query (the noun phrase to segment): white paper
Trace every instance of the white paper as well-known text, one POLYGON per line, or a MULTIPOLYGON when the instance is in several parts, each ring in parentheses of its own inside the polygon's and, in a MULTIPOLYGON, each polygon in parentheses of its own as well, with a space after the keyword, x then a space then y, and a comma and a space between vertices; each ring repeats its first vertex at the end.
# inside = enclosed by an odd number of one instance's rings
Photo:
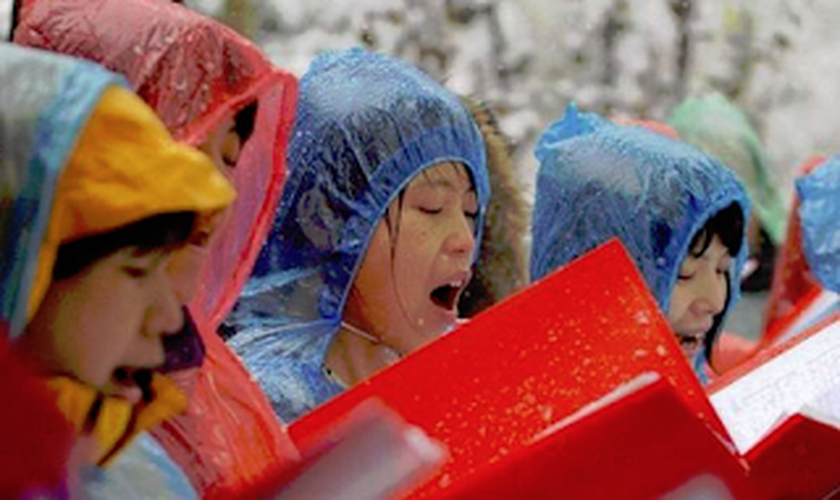
POLYGON ((840 322, 834 322, 821 331, 755 369, 711 396, 711 401, 741 454, 748 452, 773 428, 789 416, 799 412, 806 406, 831 419, 840 420, 840 322))

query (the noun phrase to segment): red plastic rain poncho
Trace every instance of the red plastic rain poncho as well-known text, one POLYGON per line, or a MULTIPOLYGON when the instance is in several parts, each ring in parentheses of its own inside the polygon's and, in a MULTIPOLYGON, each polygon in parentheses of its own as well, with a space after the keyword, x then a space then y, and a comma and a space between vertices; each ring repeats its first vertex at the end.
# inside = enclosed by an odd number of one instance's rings
POLYGON ((175 461, 182 466, 200 494, 234 489, 256 481, 268 468, 297 455, 263 394, 238 359, 216 334, 219 323, 227 315, 248 275, 271 222, 285 172, 286 139, 295 114, 296 79, 274 68, 255 46, 226 27, 178 5, 152 0, 69 0, 29 1, 25 3, 14 41, 93 60, 127 77, 134 90, 156 110, 176 139, 195 145, 201 144, 216 126, 256 99, 258 106, 255 128, 231 177, 239 195, 225 223, 216 231, 198 293, 189 306, 207 350, 203 365, 180 381, 190 397, 189 412, 153 432, 175 461))
MULTIPOLYGON (((787 229, 787 234, 774 270, 774 276, 765 313, 762 342, 768 344, 780 340, 795 323, 807 308, 820 298, 823 288, 815 276, 811 273, 803 251, 802 230, 799 214, 799 198, 795 197, 793 206, 790 212, 787 229)), ((812 172, 825 162, 826 158, 821 156, 814 156, 805 162, 797 171, 798 178, 812 172)))

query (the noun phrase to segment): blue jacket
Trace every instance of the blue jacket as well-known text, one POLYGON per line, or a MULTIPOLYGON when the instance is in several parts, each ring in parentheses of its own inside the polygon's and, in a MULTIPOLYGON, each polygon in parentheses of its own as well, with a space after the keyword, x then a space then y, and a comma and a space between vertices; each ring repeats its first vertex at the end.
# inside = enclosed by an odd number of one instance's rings
POLYGON ((272 230, 227 326, 235 332, 231 344, 261 384, 279 416, 287 423, 344 390, 325 376, 324 363, 332 339, 339 329, 346 299, 375 228, 389 206, 412 179, 429 166, 448 161, 463 163, 472 176, 480 206, 477 228, 481 228, 489 193, 484 144, 475 122, 457 98, 420 71, 396 59, 356 49, 319 56, 301 80, 297 116, 288 152, 289 175, 272 230))
MULTIPOLYGON (((733 203, 740 204, 747 227, 749 203, 745 190, 732 172, 717 161, 686 144, 641 127, 617 125, 594 114, 581 113, 572 104, 561 119, 548 127, 537 144, 535 154, 540 162, 532 224, 531 279, 536 280, 614 237, 619 238, 632 256, 662 310, 667 314, 671 293, 693 237, 713 215, 733 203)), ((745 240, 729 271, 730 291, 723 315, 734 306, 739 296, 739 281, 748 248, 745 240)))

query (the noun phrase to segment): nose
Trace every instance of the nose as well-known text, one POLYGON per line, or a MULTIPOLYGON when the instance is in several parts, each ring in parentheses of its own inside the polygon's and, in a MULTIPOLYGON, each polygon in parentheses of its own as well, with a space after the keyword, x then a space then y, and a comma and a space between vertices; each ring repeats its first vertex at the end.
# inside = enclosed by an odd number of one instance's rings
POLYGON ((181 330, 184 324, 183 309, 183 301, 179 299, 178 289, 173 282, 168 273, 161 273, 160 282, 161 286, 157 287, 152 292, 154 295, 152 305, 149 310, 149 316, 147 319, 147 335, 154 336, 162 336, 174 334, 181 330))
POLYGON ((451 224, 445 243, 445 248, 449 253, 470 255, 473 253, 475 246, 474 221, 462 213, 459 216, 455 217, 451 224))
POLYGON ((697 295, 692 307, 696 314, 705 315, 716 315, 722 312, 726 303, 728 292, 727 276, 718 275, 715 271, 704 273, 703 279, 699 285, 697 295))

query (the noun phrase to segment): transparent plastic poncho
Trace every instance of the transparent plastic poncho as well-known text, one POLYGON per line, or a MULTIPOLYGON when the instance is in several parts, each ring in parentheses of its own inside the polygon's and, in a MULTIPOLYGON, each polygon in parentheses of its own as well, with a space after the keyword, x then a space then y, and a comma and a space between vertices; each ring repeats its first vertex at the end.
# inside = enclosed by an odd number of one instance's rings
MULTIPOLYGON (((661 309, 667 313, 673 288, 693 237, 713 215, 735 202, 742 208, 746 228, 749 212, 749 202, 744 188, 729 169, 692 147, 641 127, 616 125, 593 114, 579 112, 572 104, 562 118, 548 127, 539 140, 534 152, 540 162, 532 224, 531 278, 536 280, 613 238, 619 238, 634 259, 661 309)), ((747 247, 745 239, 729 273, 729 295, 724 314, 733 307, 739 297, 739 279, 746 256, 747 247)))
POLYGON ((442 162, 463 163, 472 178, 480 206, 476 227, 477 242, 489 195, 484 143, 477 126, 458 98, 420 71, 400 61, 358 49, 318 56, 302 79, 297 118, 289 149, 289 176, 271 233, 229 323, 237 335, 230 341, 263 386, 281 416, 290 417, 330 396, 329 391, 320 393, 312 387, 322 378, 320 367, 329 339, 337 332, 349 291, 376 226, 390 205, 414 177, 427 168, 442 162), (288 351, 317 337, 323 340, 312 361, 315 372, 295 372, 288 364, 288 351), (307 399, 308 403, 291 411, 283 401, 307 399))

